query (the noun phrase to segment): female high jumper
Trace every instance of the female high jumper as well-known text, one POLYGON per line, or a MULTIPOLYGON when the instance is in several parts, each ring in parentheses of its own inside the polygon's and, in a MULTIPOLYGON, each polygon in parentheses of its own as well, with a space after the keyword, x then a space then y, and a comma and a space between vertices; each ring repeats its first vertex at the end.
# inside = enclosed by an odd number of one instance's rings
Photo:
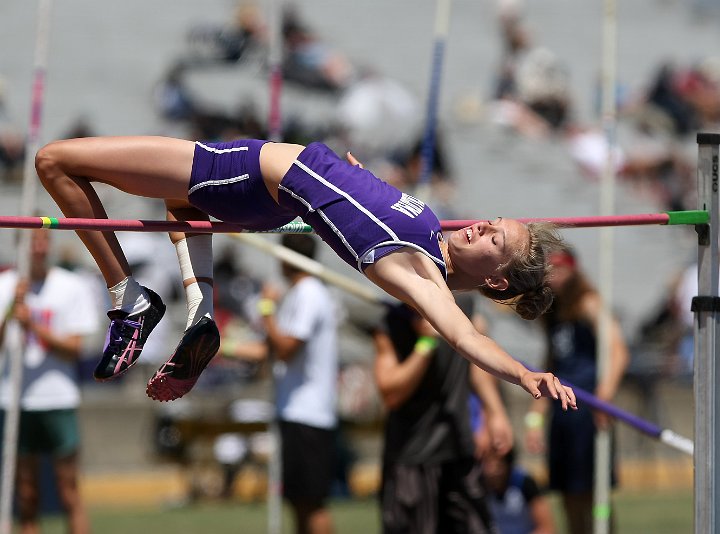
MULTIPOLYGON (((210 216, 257 231, 274 229, 300 216, 344 260, 386 292, 416 309, 465 358, 498 377, 519 385, 535 397, 546 396, 560 400, 563 409, 576 408, 575 394, 552 374, 529 371, 486 336, 479 334, 456 304, 451 291, 476 289, 493 300, 509 303, 522 318, 535 319, 552 303, 552 293, 547 284, 547 254, 561 243, 552 226, 503 218, 475 223, 444 238, 436 215, 421 201, 398 190, 372 175, 349 154, 346 162, 320 142, 304 146, 255 140, 208 143, 161 137, 137 136, 71 139, 53 142, 38 150, 35 163, 41 181, 67 218, 108 218, 92 182, 104 183, 133 195, 164 199, 169 220, 209 220, 210 216)), ((212 316, 212 234, 171 232, 170 237, 176 248, 188 304, 187 330, 175 351, 148 382, 147 395, 156 400, 175 400, 188 392, 219 347, 219 335, 212 316)), ((128 370, 136 361, 148 336, 166 309, 158 295, 134 281, 124 254, 113 231, 80 231, 76 232, 89 251, 107 283, 112 302, 111 321, 103 354, 94 374, 97 380, 109 380, 128 370)))

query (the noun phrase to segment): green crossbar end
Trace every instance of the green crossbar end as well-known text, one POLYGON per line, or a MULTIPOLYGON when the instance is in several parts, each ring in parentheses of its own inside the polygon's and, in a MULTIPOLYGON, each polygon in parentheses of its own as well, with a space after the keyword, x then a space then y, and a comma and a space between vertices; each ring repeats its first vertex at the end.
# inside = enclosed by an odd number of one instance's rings
POLYGON ((668 225, 689 225, 708 224, 710 219, 709 212, 704 210, 690 210, 686 211, 673 211, 665 212, 669 215, 668 225))

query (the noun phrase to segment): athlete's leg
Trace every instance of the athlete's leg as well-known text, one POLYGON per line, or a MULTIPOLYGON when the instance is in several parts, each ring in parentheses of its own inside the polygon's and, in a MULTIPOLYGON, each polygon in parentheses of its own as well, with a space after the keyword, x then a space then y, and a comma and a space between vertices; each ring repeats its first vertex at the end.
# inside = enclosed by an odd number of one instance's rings
MULTIPOLYGON (((186 199, 194 152, 194 144, 190 141, 158 137, 107 137, 73 139, 54 142, 42 148, 36 156, 36 169, 43 185, 67 217, 107 218, 107 214, 90 182, 102 182, 134 195, 157 198, 186 199)), ((96 262, 109 287, 119 283, 130 274, 129 266, 113 232, 77 231, 79 236, 96 262)))
MULTIPOLYGON (((204 316, 213 317, 213 275, 212 234, 206 234, 171 232, 170 238, 176 249, 180 267, 183 284, 186 296, 188 313, 186 329, 194 325, 204 316)), ((199 210, 181 201, 167 200, 166 204, 167 210, 167 219, 171 221, 209 220, 209 217, 199 210)))
MULTIPOLYGON (((177 199, 178 203, 186 202, 194 152, 194 143, 184 140, 156 137, 108 137, 75 139, 54 142, 41 149, 36 156, 36 169, 44 186, 67 217, 107 218, 107 214, 91 182, 104 183, 134 195, 166 199, 177 199)), ((111 321, 102 356, 93 374, 97 380, 113 379, 128 370, 137 360, 148 336, 165 313, 165 306, 159 296, 138 284, 132 277, 127 261, 114 232, 78 231, 78 235, 96 262, 107 284, 113 307, 109 314, 111 321)))
MULTIPOLYGON (((171 232, 170 237, 176 249, 187 300, 188 316, 184 335, 173 353, 169 358, 149 380, 146 391, 149 397, 162 401, 174 400, 181 397, 191 390, 202 372, 218 351, 220 340, 219 332, 213 318, 213 277, 212 234, 171 232)), ((184 201, 166 200, 167 214, 168 220, 209 220, 206 215, 184 201)))

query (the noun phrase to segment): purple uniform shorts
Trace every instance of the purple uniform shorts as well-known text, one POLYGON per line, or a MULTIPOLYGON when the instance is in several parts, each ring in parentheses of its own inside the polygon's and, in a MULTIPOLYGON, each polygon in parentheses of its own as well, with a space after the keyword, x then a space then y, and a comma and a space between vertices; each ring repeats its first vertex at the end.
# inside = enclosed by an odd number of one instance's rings
POLYGON ((278 205, 268 191, 261 177, 259 159, 260 149, 267 141, 247 139, 220 143, 206 143, 196 142, 188 195, 191 204, 211 216, 223 221, 241 224, 245 229, 258 231, 269 230, 282 226, 296 218, 296 214, 278 205))

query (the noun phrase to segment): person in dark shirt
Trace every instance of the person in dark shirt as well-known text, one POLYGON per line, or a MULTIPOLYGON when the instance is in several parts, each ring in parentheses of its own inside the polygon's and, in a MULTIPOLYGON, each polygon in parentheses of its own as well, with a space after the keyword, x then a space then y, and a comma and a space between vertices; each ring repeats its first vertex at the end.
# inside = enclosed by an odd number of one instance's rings
MULTIPOLYGON (((399 303, 388 311, 384 322, 374 334, 376 351, 375 374, 380 393, 388 411, 384 432, 384 442, 381 499, 382 526, 384 534, 486 533, 496 532, 486 501, 486 492, 482 484, 479 465, 474 458, 475 447, 470 421, 468 400, 471 388, 477 392, 483 402, 484 416, 490 438, 491 448, 504 453, 512 446, 512 431, 494 378, 456 355, 449 345, 439 340, 429 324, 408 306, 399 303)), ((472 296, 458 294, 458 302, 467 315, 471 314, 472 296)))

